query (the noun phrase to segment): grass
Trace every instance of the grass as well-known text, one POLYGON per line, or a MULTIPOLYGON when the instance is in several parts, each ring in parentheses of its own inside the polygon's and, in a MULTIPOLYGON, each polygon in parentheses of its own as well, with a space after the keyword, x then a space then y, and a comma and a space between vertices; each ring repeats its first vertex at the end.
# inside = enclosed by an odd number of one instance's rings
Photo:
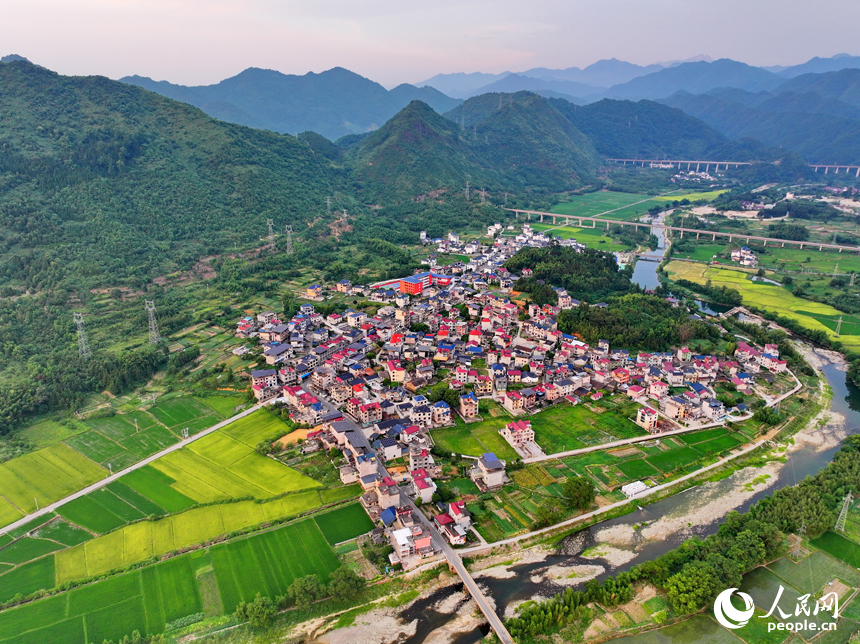
POLYGON ((678 200, 687 199, 692 202, 695 201, 712 201, 722 194, 729 191, 727 188, 722 190, 717 190, 704 192, 678 193, 670 195, 654 197, 652 201, 659 202, 672 202, 678 200))
POLYGON ((608 434, 607 438, 596 442, 607 442, 614 439, 629 438, 641 435, 645 432, 626 417, 625 407, 608 409, 599 413, 595 413, 583 405, 573 406, 563 404, 551 407, 531 417, 532 427, 535 431, 536 441, 548 454, 583 447, 592 442, 587 435, 597 430, 608 434))
POLYGON ((26 604, 0 613, 0 643, 47 642, 61 644, 79 644, 86 641, 100 642, 106 639, 116 641, 135 630, 154 634, 163 631, 165 623, 200 611, 202 606, 191 558, 184 555, 144 569, 121 575, 59 595, 26 604))
POLYGON ((89 431, 74 436, 66 441, 66 444, 92 460, 101 463, 109 460, 124 451, 123 447, 99 433, 94 431, 89 431))
POLYGON ((213 416, 213 410, 203 403, 191 397, 174 397, 165 400, 161 400, 154 406, 147 411, 166 427, 177 427, 207 416, 213 416))
POLYGON ((317 525, 328 543, 332 545, 343 542, 368 532, 375 526, 360 504, 354 503, 315 517, 317 525))
POLYGON ((857 544, 834 532, 828 531, 817 538, 812 540, 813 545, 855 568, 860 568, 860 545, 857 544))
POLYGON ((71 426, 61 424, 53 420, 48 419, 34 423, 17 432, 17 437, 27 441, 33 443, 38 447, 46 447, 58 442, 61 442, 82 431, 82 427, 75 425, 71 426))
POLYGON ((751 281, 744 272, 684 262, 673 261, 666 265, 666 271, 672 279, 686 279, 703 285, 710 280, 712 286, 724 286, 739 291, 745 304, 769 311, 794 320, 808 328, 823 331, 831 338, 836 338, 835 330, 838 319, 843 318, 842 334, 837 339, 849 348, 860 348, 860 317, 845 314, 830 306, 796 297, 784 287, 751 281))
POLYGON ((316 573, 325 584, 330 573, 339 567, 340 563, 314 521, 306 520, 283 528, 226 544, 213 547, 211 553, 223 605, 225 612, 232 612, 240 601, 251 601, 258 592, 271 597, 284 594, 294 579, 316 573))
POLYGON ((623 644, 693 644, 740 644, 741 640, 704 614, 698 614, 684 621, 659 629, 648 631, 623 639, 623 644))
MULTIPOLYGON (((139 521, 75 547, 64 550, 56 555, 57 583, 99 575, 143 561, 147 559, 209 541, 219 536, 280 518, 292 516, 315 509, 323 503, 318 490, 307 490, 262 503, 243 501, 211 505, 193 509, 156 520, 139 521)), ((348 526, 344 531, 356 529, 348 526)))
POLYGON ((102 478, 107 473, 104 469, 89 459, 63 444, 57 444, 19 457, 0 465, 0 489, 7 500, 0 504, 0 521, 5 525, 20 517, 23 512, 29 513, 36 510, 36 500, 40 508, 60 499, 77 490, 102 478))

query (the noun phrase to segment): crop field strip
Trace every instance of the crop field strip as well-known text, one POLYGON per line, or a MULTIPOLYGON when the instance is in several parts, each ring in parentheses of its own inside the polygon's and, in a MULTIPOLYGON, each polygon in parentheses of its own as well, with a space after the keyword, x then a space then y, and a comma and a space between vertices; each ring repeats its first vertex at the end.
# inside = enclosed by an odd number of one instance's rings
POLYGON ((316 523, 327 542, 331 545, 345 541, 366 533, 373 529, 374 525, 360 504, 354 503, 314 517, 316 523))
POLYGON ((145 633, 157 633, 163 631, 165 623, 200 611, 202 604, 190 556, 182 556, 139 570, 114 577, 45 599, 23 605, 0 613, 0 642, 19 644, 27 642, 48 642, 60 644, 79 644, 84 641, 84 632, 88 641, 98 643, 106 639, 117 640, 135 630, 145 633))
POLYGON ((307 520, 283 528, 211 548, 212 559, 225 612, 232 612, 240 600, 251 601, 257 592, 271 596, 283 594, 295 578, 316 573, 324 583, 328 575, 339 566, 339 561, 317 526, 312 520, 307 520))
MULTIPOLYGON (((164 554, 210 540, 220 535, 250 527, 269 521, 308 512, 327 503, 339 500, 323 498, 319 490, 311 489, 290 494, 262 503, 248 500, 195 508, 153 521, 142 521, 128 525, 78 546, 56 553, 56 583, 61 584, 66 581, 87 578, 143 561, 150 557, 164 554)), ((366 514, 352 516, 352 522, 345 530, 347 535, 344 540, 368 531, 366 514)), ((357 494, 355 487, 350 489, 338 488, 348 498, 357 494)))

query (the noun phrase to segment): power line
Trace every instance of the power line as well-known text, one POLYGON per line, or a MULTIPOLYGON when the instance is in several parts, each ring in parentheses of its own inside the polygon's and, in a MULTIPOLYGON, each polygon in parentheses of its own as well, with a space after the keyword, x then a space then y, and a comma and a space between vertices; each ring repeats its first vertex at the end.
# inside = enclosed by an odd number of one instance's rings
POLYGON ((82 360, 87 360, 91 357, 91 353, 84 327, 83 317, 81 313, 75 311, 73 315, 77 330, 79 350, 79 354, 82 360))
POLYGON ((152 344, 156 344, 160 343, 162 339, 160 335, 156 315, 155 302, 147 300, 145 302, 145 306, 149 319, 149 342, 152 344))

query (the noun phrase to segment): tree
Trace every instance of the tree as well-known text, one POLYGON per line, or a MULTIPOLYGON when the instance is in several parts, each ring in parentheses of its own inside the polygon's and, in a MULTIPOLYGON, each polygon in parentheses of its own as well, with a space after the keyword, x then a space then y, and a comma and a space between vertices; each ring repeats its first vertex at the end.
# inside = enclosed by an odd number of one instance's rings
POLYGON ((347 566, 342 566, 330 574, 330 582, 328 586, 328 591, 331 596, 339 600, 343 600, 355 597, 365 586, 365 579, 356 574, 352 569, 347 566))
POLYGON ((596 490, 592 482, 584 477, 575 476, 566 480, 562 487, 565 495, 571 507, 583 510, 591 506, 596 497, 596 490))
POLYGON ((329 458, 333 460, 338 459, 341 457, 341 451, 336 447, 332 447, 329 451, 329 458))
POLYGON ((274 602, 267 596, 262 596, 257 592, 255 599, 246 605, 245 610, 249 624, 254 628, 261 628, 266 627, 277 612, 274 602))
POLYGON ((307 606, 325 596, 326 590, 325 585, 321 582, 316 574, 312 574, 307 576, 295 579, 288 589, 288 594, 298 606, 307 606))
POLYGON ((685 565, 682 570, 669 578, 666 583, 667 595, 674 609, 680 613, 689 613, 697 611, 706 605, 722 587, 717 573, 711 565, 703 561, 694 561, 685 565))

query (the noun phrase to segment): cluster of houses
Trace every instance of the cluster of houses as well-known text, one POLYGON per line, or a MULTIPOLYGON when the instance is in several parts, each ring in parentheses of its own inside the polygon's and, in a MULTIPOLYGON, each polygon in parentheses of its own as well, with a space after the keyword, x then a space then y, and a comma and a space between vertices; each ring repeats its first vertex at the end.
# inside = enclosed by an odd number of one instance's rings
MULTIPOLYGON (((433 457, 432 430, 453 425, 457 415, 467 423, 481 420, 482 401, 495 400, 513 419, 499 433, 524 458, 541 454, 529 416, 553 404, 591 404, 607 394, 624 395, 640 404, 634 421, 650 433, 708 420, 719 421, 737 409, 728 410, 715 397, 714 384, 732 381, 739 391, 751 392, 752 374, 763 368, 776 373, 786 368, 776 347, 768 344, 762 351, 740 342, 734 361, 694 353, 684 346, 676 351, 632 354, 601 339, 593 346, 558 329, 559 313, 582 303, 556 287, 557 303, 539 306, 514 299, 502 287, 516 280, 500 265, 524 244, 543 243, 531 230, 523 238, 498 238, 492 249, 476 249, 481 260, 470 268, 470 280, 432 270, 381 284, 365 296, 381 305, 373 315, 351 309, 323 316, 308 302, 288 320, 271 311, 242 317, 237 323, 236 336, 258 341, 266 367, 251 371, 251 387, 257 399, 288 406, 292 419, 312 427, 303 450, 338 448, 342 453, 341 482, 361 485, 361 501, 371 517, 384 526, 384 538, 394 547, 398 562, 408 566, 433 553, 427 529, 403 501, 403 492, 426 507, 436 528, 454 544, 465 542, 470 520, 463 504, 441 504, 434 497, 442 470, 433 457), (430 386, 444 381, 457 395, 430 399, 430 386), (475 287, 495 280, 501 287, 495 291, 475 287)), ((506 482, 505 463, 489 453, 475 460, 468 474, 481 491, 498 489, 506 482)), ((366 289, 342 280, 335 288, 347 294, 366 289)), ((442 243, 448 253, 460 243, 455 234, 442 243)), ((314 284, 306 297, 322 293, 314 284)))
POLYGON ((746 246, 745 246, 738 249, 733 249, 731 252, 731 261, 736 262, 743 266, 754 267, 758 265, 758 256, 746 246))

